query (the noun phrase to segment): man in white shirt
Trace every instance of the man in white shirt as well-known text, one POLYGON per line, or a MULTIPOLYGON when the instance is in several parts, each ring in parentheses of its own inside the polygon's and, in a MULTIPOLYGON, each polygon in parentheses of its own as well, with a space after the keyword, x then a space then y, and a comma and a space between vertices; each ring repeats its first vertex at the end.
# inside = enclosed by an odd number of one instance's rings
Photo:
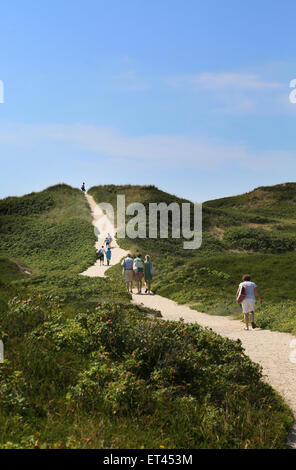
POLYGON ((103 245, 98 251, 97 249, 97 255, 100 262, 100 267, 103 263, 104 266, 104 260, 105 250, 103 245))
POLYGON ((262 303, 262 299, 257 286, 254 282, 251 281, 251 277, 248 275, 243 275, 242 280, 243 282, 240 283, 237 292, 237 297, 243 285, 245 289, 245 295, 244 299, 241 303, 244 316, 245 324, 245 330, 249 330, 249 314, 251 314, 251 319, 252 329, 256 328, 254 320, 255 297, 255 293, 257 294, 260 305, 262 303))

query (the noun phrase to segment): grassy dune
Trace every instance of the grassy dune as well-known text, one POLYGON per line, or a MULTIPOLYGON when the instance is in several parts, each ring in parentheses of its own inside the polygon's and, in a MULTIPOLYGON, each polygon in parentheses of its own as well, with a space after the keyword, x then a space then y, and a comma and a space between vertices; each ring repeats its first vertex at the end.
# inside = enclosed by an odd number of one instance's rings
MULTIPOLYGON (((144 254, 148 253, 152 256, 157 272, 154 284, 154 288, 157 293, 182 303, 190 303, 198 310, 221 315, 238 314, 241 310, 234 301, 235 291, 243 273, 250 273, 263 294, 265 306, 258 310, 257 323, 263 327, 296 333, 296 292, 294 288, 294 268, 296 261, 296 221, 294 217, 296 210, 296 183, 289 183, 270 187, 263 187, 242 195, 207 202, 203 204, 203 243, 199 250, 183 250, 183 239, 156 239, 118 240, 121 245, 135 252, 139 250, 144 254), (268 312, 279 311, 278 304, 282 306, 276 320, 274 315, 267 315, 268 312), (295 312, 294 319, 291 311, 295 312)), ((90 188, 90 192, 97 201, 111 202, 115 207, 117 194, 125 194, 127 204, 134 202, 142 202, 145 206, 148 214, 148 206, 150 202, 182 203, 184 200, 160 191, 156 187, 108 186, 90 188)))
MULTIPOLYGON (((90 279, 77 274, 95 261, 94 236, 89 209, 81 192, 66 185, 59 185, 19 198, 10 198, 0 201, 1 230, 0 235, 0 293, 1 297, 0 334, 5 344, 5 363, 0 366, 0 448, 274 448, 285 447, 288 430, 293 420, 291 412, 276 393, 262 381, 260 368, 245 356, 240 344, 221 337, 196 325, 164 322, 155 312, 131 305, 119 267, 112 267, 107 279, 90 279), (23 268, 32 273, 25 274, 23 268)), ((152 253, 158 271, 163 270, 157 281, 158 291, 172 287, 165 295, 180 295, 179 301, 185 301, 193 271, 197 273, 194 284, 204 275, 205 281, 195 292, 207 296, 207 288, 213 291, 215 284, 210 279, 219 279, 222 287, 232 283, 234 260, 228 267, 213 264, 215 256, 232 256, 236 260, 248 255, 233 254, 211 231, 212 208, 206 214, 205 244, 198 254, 184 253, 181 240, 142 240, 129 246, 152 253), (186 273, 177 283, 173 273, 186 273)), ((127 202, 139 199, 145 203, 161 201, 171 202, 177 199, 152 187, 111 187, 94 187, 90 192, 98 200, 113 203, 116 194, 126 190, 127 202)))
POLYGON ((73 305, 76 310, 79 306, 88 307, 93 307, 111 293, 115 300, 120 298, 128 301, 129 297, 125 294, 124 283, 112 285, 104 279, 89 279, 77 275, 95 262, 95 250, 94 245, 96 238, 94 234, 89 207, 81 191, 62 184, 48 188, 40 193, 33 193, 22 198, 8 198, 0 201, 0 220, 1 224, 0 241, 0 257, 9 258, 10 262, 27 268, 32 274, 14 280, 15 292, 29 291, 40 292, 50 295, 58 295, 66 301, 67 308, 73 305))

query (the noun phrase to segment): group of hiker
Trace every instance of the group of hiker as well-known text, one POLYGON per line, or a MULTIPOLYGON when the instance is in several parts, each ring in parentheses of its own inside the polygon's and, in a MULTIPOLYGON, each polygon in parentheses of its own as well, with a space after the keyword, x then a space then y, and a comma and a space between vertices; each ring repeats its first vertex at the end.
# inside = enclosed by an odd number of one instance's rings
POLYGON ((155 273, 155 271, 149 255, 145 255, 145 261, 142 257, 141 253, 138 253, 134 259, 131 255, 129 252, 126 257, 122 262, 121 265, 123 269, 123 274, 125 279, 128 292, 133 293, 133 284, 135 280, 137 288, 137 294, 142 294, 142 283, 144 278, 146 288, 145 293, 151 295, 151 286, 152 278, 155 273))
POLYGON ((109 232, 105 239, 105 249, 103 244, 101 247, 102 248, 97 249, 96 253, 100 264, 100 266, 104 265, 104 259, 106 256, 106 262, 108 267, 110 264, 111 259, 112 255, 111 248, 112 238, 110 234, 109 232))
MULTIPOLYGON (((123 269, 123 273, 126 283, 127 289, 129 293, 133 293, 133 283, 136 282, 137 290, 137 294, 142 294, 143 280, 144 280, 146 286, 145 293, 147 294, 151 294, 151 286, 152 278, 155 273, 155 271, 149 255, 145 255, 145 261, 142 257, 141 253, 138 253, 134 259, 131 255, 129 252, 122 262, 121 265, 123 269)), ((112 255, 111 248, 111 244, 112 238, 108 235, 105 240, 106 250, 103 244, 97 251, 97 256, 101 267, 104 264, 105 256, 107 265, 109 267, 112 255)))
POLYGON ((102 245, 100 249, 97 250, 97 255, 100 265, 100 266, 104 265, 104 258, 106 257, 107 266, 111 265, 110 264, 111 258, 112 257, 111 246, 108 245, 107 249, 105 249, 103 245, 102 245))
MULTIPOLYGON (((144 260, 139 252, 134 259, 129 252, 128 253, 121 263, 126 284, 127 290, 129 293, 133 293, 133 284, 136 283, 137 290, 136 294, 142 294, 143 279, 146 287, 145 292, 147 294, 151 294, 151 284, 153 276, 155 272, 150 256, 146 255, 144 260)), ((249 331, 249 319, 251 322, 252 328, 255 329, 256 327, 254 316, 255 306, 255 293, 258 297, 259 303, 262 304, 262 298, 257 286, 251 279, 250 275, 243 275, 242 280, 238 287, 236 295, 236 299, 239 304, 241 304, 245 323, 245 330, 249 331)), ((97 252, 100 265, 104 265, 104 257, 106 257, 107 266, 109 266, 112 257, 111 246, 112 239, 109 233, 105 240, 106 250, 103 245, 97 252)))
MULTIPOLYGON (((121 264, 128 292, 133 293, 133 283, 136 282, 138 295, 142 293, 143 278, 146 286, 145 293, 151 294, 151 286, 152 278, 155 272, 149 255, 146 255, 144 260, 139 252, 133 260, 129 252, 121 264)), ((245 274, 242 278, 242 282, 239 284, 236 295, 236 300, 242 307, 242 311, 244 315, 245 326, 244 330, 249 330, 249 317, 251 317, 251 323, 253 330, 256 326, 254 317, 255 305, 255 294, 257 294, 260 305, 262 300, 260 293, 256 284, 251 281, 250 275, 245 274)), ((110 234, 108 233, 105 239, 105 249, 104 246, 97 250, 97 255, 101 266, 104 265, 104 258, 106 257, 107 266, 109 267, 112 255, 111 248, 112 238, 110 234)), ((86 192, 85 183, 83 182, 81 189, 85 195, 86 192)))

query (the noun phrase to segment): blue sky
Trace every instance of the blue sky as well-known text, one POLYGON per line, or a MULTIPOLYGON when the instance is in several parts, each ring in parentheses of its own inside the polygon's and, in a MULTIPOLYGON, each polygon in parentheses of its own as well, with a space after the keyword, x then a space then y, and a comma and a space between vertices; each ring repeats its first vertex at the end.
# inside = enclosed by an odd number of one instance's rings
POLYGON ((233 0, 111 0, 107 1, 95 0, 12 0, 1 4, 0 55, 0 78, 4 85, 4 103, 0 103, 0 154, 1 176, 0 197, 37 191, 61 181, 78 187, 84 180, 88 187, 99 184, 154 184, 167 191, 197 201, 202 201, 249 191, 255 187, 295 180, 296 163, 296 105, 289 101, 290 83, 296 76, 295 41, 296 2, 289 0, 237 2, 233 0))

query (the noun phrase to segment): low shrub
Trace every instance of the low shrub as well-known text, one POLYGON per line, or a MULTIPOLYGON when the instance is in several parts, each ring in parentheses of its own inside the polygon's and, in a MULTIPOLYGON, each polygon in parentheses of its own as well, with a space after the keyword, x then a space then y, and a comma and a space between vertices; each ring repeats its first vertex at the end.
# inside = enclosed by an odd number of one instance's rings
POLYGON ((243 228, 229 228, 224 234, 223 241, 231 248, 258 252, 281 253, 294 250, 296 246, 296 239, 292 237, 276 235, 267 231, 261 229, 243 228))
POLYGON ((17 414, 24 414, 28 412, 29 407, 28 392, 28 388, 22 372, 23 371, 14 370, 11 364, 8 360, 4 360, 0 367, 0 412, 10 413, 17 414))
POLYGON ((59 304, 60 300, 51 296, 38 296, 38 301, 36 302, 37 295, 35 294, 23 300, 19 297, 15 297, 8 302, 9 309, 3 313, 1 322, 9 338, 18 337, 18 338, 23 336, 28 332, 35 328, 42 323, 48 318, 49 311, 53 304, 59 304))
POLYGON ((266 329, 291 333, 296 335, 296 302, 290 301, 285 301, 277 304, 269 303, 265 303, 257 309, 256 314, 256 324, 260 327, 266 329))
POLYGON ((40 214, 40 213, 48 210, 54 206, 54 200, 51 195, 45 192, 39 193, 33 193, 26 195, 22 197, 9 197, 0 201, 0 215, 16 215, 29 216, 33 214, 40 214))
MULTIPOLYGON (((63 312, 63 305, 56 297, 37 296, 23 306, 18 298, 10 302, 8 315, 13 325, 19 326, 19 314, 22 319, 21 327, 22 334, 10 340, 8 351, 9 359, 13 358, 14 367, 2 377, 3 393, 8 389, 9 393, 2 413, 24 413, 28 430, 32 434, 37 417, 59 412, 69 421, 68 416, 88 416, 88 421, 94 423, 98 415, 103 415, 105 420, 117 416, 115 428, 128 420, 136 422, 143 437, 142 428, 146 426, 150 441, 152 425, 155 434, 161 421, 170 447, 190 448, 205 448, 276 447, 284 446, 287 433, 293 418, 288 408, 272 389, 262 381, 262 369, 245 355, 240 341, 233 342, 197 325, 164 321, 152 317, 152 312, 130 305, 99 302, 95 310, 80 313, 70 317, 63 312), (32 420, 26 410, 35 410, 32 420), (31 320, 35 313, 38 320, 36 324, 31 320), (184 417, 190 416, 190 427, 184 417), (39 318, 39 311, 44 315, 39 318)), ((17 448, 18 442, 7 437, 3 444, 17 448)))

